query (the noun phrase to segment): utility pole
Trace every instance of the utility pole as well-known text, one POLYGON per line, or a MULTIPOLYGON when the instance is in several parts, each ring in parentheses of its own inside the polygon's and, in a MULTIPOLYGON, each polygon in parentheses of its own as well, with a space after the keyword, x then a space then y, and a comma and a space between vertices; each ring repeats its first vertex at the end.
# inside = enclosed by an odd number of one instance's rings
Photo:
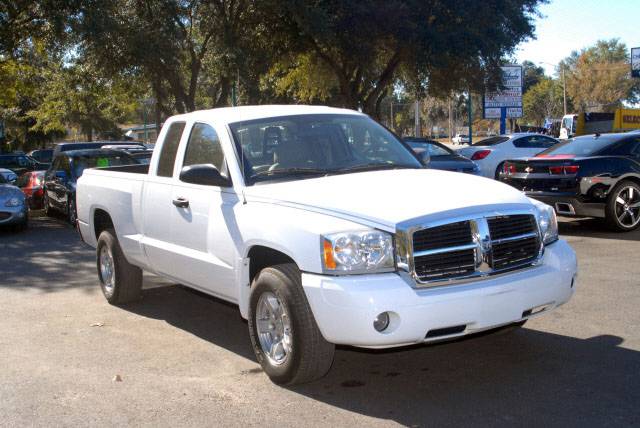
POLYGON ((564 115, 567 115, 567 109, 566 90, 565 70, 564 66, 563 68, 562 66, 562 71, 563 91, 563 99, 564 115))
POLYGON ((414 104, 415 108, 414 121, 415 121, 414 132, 415 137, 421 137, 420 116, 420 104, 419 100, 416 99, 415 103, 414 104))
POLYGON ((472 106, 471 93, 469 89, 468 96, 468 133, 469 145, 473 144, 472 143, 472 106))

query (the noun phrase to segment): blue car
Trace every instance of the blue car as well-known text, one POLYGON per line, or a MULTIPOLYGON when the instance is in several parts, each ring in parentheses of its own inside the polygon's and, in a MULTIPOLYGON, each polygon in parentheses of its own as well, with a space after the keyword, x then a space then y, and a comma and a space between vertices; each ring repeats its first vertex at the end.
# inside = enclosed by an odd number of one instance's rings
POLYGON ((26 228, 28 224, 28 207, 24 193, 17 187, 11 184, 0 174, 0 226, 16 226, 22 229, 26 228))
POLYGON ((479 166, 469 159, 458 154, 441 143, 429 139, 414 137, 405 137, 404 140, 417 155, 422 158, 423 153, 428 152, 430 160, 427 165, 428 168, 458 172, 468 173, 477 175, 479 172, 479 166))

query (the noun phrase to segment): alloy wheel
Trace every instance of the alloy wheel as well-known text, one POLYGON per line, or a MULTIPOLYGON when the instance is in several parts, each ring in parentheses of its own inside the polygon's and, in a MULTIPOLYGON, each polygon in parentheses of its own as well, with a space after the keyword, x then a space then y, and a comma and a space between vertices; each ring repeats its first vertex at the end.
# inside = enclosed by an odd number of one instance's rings
POLYGON ((103 246, 100 251, 99 258, 100 274, 100 278, 102 282, 106 295, 112 295, 114 291, 115 285, 115 277, 114 262, 113 257, 110 251, 107 246, 103 246))
POLYGON ((615 214, 620 224, 626 228, 634 228, 640 221, 640 192, 635 186, 624 186, 618 193, 615 198, 615 214))
POLYGON ((271 292, 264 292, 259 298, 256 309, 256 324, 259 340, 262 350, 271 363, 275 365, 281 365, 286 361, 292 350, 292 344, 291 323, 285 307, 277 296, 271 292))

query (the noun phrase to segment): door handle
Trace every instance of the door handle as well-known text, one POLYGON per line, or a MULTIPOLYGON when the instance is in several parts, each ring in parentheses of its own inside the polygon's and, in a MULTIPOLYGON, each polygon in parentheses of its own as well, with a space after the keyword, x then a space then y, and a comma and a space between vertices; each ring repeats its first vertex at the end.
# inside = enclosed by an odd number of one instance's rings
POLYGON ((188 208, 189 206, 189 202, 186 198, 180 197, 172 200, 173 205, 174 205, 179 208, 188 208))

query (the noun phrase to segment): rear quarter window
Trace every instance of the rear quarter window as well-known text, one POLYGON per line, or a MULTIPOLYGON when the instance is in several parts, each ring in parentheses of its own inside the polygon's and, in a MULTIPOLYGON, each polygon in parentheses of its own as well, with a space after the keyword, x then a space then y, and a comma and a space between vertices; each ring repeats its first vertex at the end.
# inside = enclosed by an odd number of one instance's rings
POLYGON ((172 177, 177 152, 179 145, 185 126, 185 122, 173 122, 170 126, 162 144, 157 170, 157 175, 164 177, 172 177))

